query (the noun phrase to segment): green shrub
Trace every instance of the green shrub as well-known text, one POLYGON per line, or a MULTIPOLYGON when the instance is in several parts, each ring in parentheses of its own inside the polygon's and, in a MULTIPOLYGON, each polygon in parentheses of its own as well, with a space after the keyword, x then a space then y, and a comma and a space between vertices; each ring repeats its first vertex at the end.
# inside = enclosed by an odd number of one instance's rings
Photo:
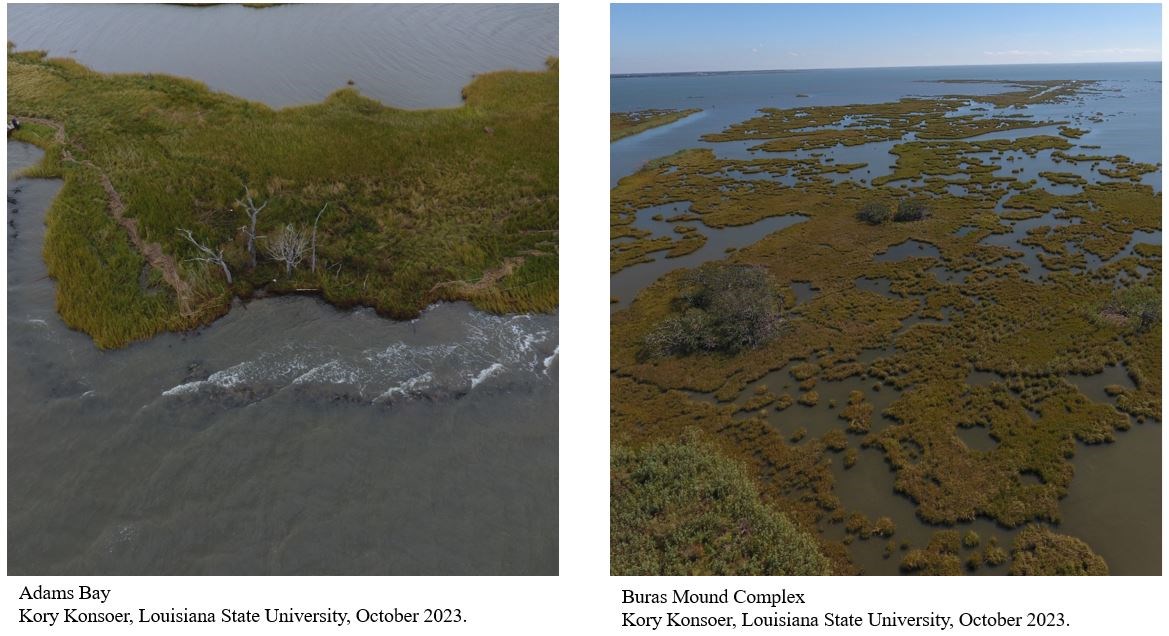
POLYGON ((857 213, 857 218, 862 221, 874 225, 879 225, 888 221, 892 215, 890 208, 886 203, 876 201, 865 203, 857 213))
POLYGON ((758 266, 718 263, 708 263, 686 274, 682 282, 683 290, 675 304, 677 312, 660 322, 644 339, 643 355, 654 357, 710 352, 734 353, 757 347, 774 337, 782 324, 781 312, 782 303, 764 269, 758 266))
POLYGON ((1156 277, 1150 284, 1134 286, 1117 291, 1101 310, 1099 314, 1116 317, 1136 329, 1142 331, 1160 323, 1161 317, 1160 277, 1156 277))
POLYGON ((784 514, 762 503, 754 486, 740 465, 720 453, 692 432, 677 443, 659 444, 636 450, 614 446, 611 456, 611 574, 616 575, 828 575, 830 566, 814 538, 791 523, 784 514))
POLYGON ((928 214, 928 208, 924 200, 917 199, 908 199, 900 201, 896 212, 893 216, 893 222, 907 222, 923 220, 928 214))

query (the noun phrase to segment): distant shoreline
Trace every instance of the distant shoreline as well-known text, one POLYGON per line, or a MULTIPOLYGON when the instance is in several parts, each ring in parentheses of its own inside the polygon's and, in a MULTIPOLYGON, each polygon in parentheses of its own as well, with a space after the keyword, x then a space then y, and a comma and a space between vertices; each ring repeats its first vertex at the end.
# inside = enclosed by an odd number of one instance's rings
POLYGON ((891 69, 952 68, 992 68, 1030 66, 1060 66, 1111 65, 1162 64, 1159 59, 1149 61, 1113 62, 1058 62, 1050 63, 939 65, 903 66, 869 67, 847 67, 825 68, 745 70, 653 72, 623 73, 611 73, 610 78, 617 79, 655 77, 694 76, 772 74, 779 74, 800 73, 812 71, 878 70, 891 69))

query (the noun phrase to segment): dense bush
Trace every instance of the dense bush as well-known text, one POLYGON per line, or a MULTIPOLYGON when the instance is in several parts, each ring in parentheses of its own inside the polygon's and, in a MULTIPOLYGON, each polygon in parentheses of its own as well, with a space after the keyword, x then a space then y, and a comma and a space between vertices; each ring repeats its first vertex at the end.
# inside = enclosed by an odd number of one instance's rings
POLYGON ((1110 300, 1101 310, 1101 314, 1119 317, 1130 326, 1142 331, 1161 322, 1161 306, 1160 281, 1158 277, 1149 285, 1141 285, 1124 289, 1116 292, 1110 300))
POLYGON ((874 225, 878 225, 884 223, 890 219, 892 214, 889 206, 884 203, 875 201, 864 204, 857 214, 857 218, 862 221, 874 225))
POLYGON ((742 467, 691 433, 677 443, 659 444, 638 450, 615 447, 611 455, 611 574, 618 575, 829 575, 829 561, 821 554, 814 538, 791 523, 784 514, 762 503, 756 490, 742 467))
POLYGON ((676 313, 663 320, 645 337, 643 353, 650 357, 690 354, 700 352, 719 352, 732 353, 757 347, 773 337, 781 324, 781 301, 764 269, 758 266, 715 263, 708 263, 686 274, 682 282, 683 290, 675 304, 676 313))
POLYGON ((919 199, 908 199, 900 201, 896 212, 893 216, 893 222, 907 222, 924 220, 928 213, 928 208, 925 202, 919 199))

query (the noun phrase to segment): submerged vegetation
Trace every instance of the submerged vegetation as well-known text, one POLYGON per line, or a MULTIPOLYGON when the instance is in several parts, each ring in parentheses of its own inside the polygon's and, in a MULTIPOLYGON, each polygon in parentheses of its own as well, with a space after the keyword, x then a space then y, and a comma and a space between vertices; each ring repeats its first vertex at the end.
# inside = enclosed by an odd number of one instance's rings
POLYGON ((635 226, 639 211, 686 203, 684 222, 714 228, 745 226, 770 217, 800 215, 804 220, 728 254, 721 263, 666 273, 611 319, 612 431, 616 454, 671 441, 686 427, 699 426, 721 455, 744 466, 763 502, 814 537, 837 575, 857 572, 848 547, 877 532, 867 517, 845 507, 835 493, 835 466, 854 467, 860 455, 877 455, 893 470, 893 488, 913 501, 921 521, 948 526, 984 517, 1016 537, 1010 555, 995 538, 942 530, 925 546, 905 546, 899 563, 905 572, 953 574, 1010 563, 1012 573, 1098 573, 1102 563, 1083 542, 1045 529, 1061 520, 1060 503, 1074 479, 1071 459, 1088 445, 1112 442, 1119 431, 1160 418, 1160 245, 1147 237, 1160 231, 1161 194, 1139 179, 1160 166, 1135 163, 1122 155, 1077 156, 1066 136, 1016 134, 1009 139, 965 139, 988 132, 1057 125, 1003 110, 1068 99, 1096 90, 1092 81, 1015 82, 1006 94, 900 100, 891 104, 763 109, 757 117, 703 137, 705 141, 759 142, 752 149, 787 152, 891 140, 896 161, 891 174, 868 174, 865 164, 838 164, 818 153, 727 159, 707 147, 678 151, 622 178, 611 192, 611 271, 620 271, 682 248, 681 240, 635 226), (665 330, 677 335, 706 322, 684 320, 695 278, 702 271, 747 272, 766 279, 783 301, 783 329, 751 345, 699 356, 697 347, 649 347, 665 330), (1091 163, 1091 178, 1056 177, 1070 187, 1053 194, 1011 166, 1018 156, 1091 163), (1107 397, 1084 394, 1076 380, 1121 365, 1132 384, 1108 387, 1107 397), (953 114, 976 100, 996 109, 981 118, 953 114), (815 291, 797 302, 788 290, 799 285, 815 291), (844 524, 843 539, 825 530, 844 524))
POLYGON ((615 113, 610 113, 611 142, 683 119, 701 111, 701 109, 687 109, 683 110, 669 109, 650 109, 639 111, 615 113))
POLYGON ((187 329, 209 322, 229 309, 231 298, 259 293, 312 292, 339 306, 367 305, 392 318, 411 318, 436 300, 467 300, 488 312, 545 311, 556 308, 558 296, 558 63, 551 59, 545 72, 504 71, 480 75, 463 90, 463 107, 410 112, 386 106, 349 89, 338 90, 320 104, 277 110, 218 92, 192 80, 154 74, 99 74, 67 59, 47 59, 42 52, 10 52, 8 56, 8 112, 25 123, 12 137, 44 147, 47 155, 29 176, 64 178, 64 186, 48 212, 45 257, 57 285, 57 306, 66 323, 91 335, 100 347, 118 347, 161 331, 187 329), (278 237, 310 237, 299 258, 266 258, 278 237), (251 203, 267 205, 255 220, 250 217, 251 203), (209 263, 204 247, 222 259, 209 263))

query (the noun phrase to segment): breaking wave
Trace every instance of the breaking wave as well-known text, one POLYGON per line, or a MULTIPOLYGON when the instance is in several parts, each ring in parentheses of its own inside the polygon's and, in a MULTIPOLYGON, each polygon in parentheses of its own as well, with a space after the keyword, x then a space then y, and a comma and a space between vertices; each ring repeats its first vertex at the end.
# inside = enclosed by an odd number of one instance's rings
POLYGON ((559 353, 554 317, 529 315, 495 316, 470 310, 448 342, 409 342, 407 338, 375 347, 351 348, 307 342, 286 342, 277 348, 253 355, 201 377, 194 377, 160 392, 167 398, 196 395, 232 397, 251 402, 285 390, 319 393, 374 403, 392 403, 397 401, 459 397, 473 391, 550 381, 550 374, 559 353))

